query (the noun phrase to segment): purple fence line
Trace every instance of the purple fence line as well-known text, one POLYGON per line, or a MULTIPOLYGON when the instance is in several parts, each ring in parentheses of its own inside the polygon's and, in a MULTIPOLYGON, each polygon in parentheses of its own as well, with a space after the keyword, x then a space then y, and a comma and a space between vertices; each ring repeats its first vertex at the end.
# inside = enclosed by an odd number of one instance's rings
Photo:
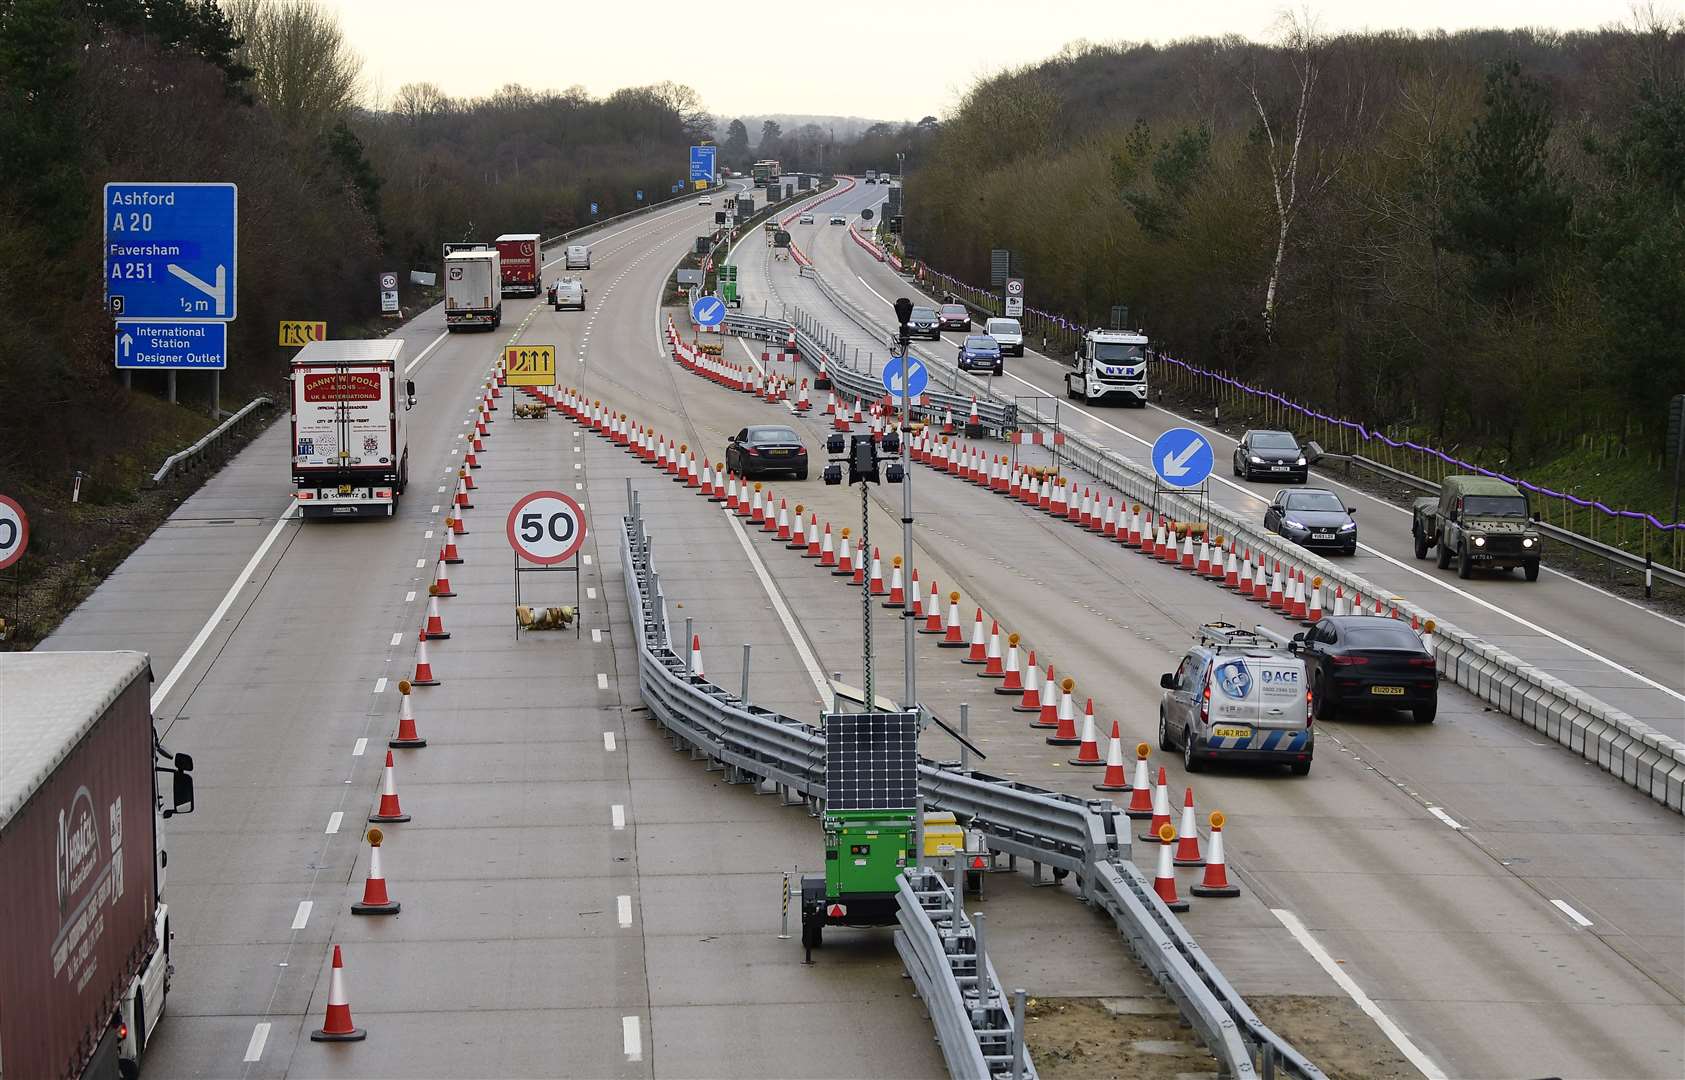
MULTIPOLYGON (((1613 508, 1598 500, 1579 498, 1569 493, 1557 491, 1456 458, 1435 448, 1406 440, 1396 440, 1356 422, 1335 417, 1301 405, 1276 392, 1255 388, 1221 372, 1202 368, 1157 352, 1156 358, 1181 368, 1192 374, 1212 378, 1246 394, 1262 398, 1309 418, 1355 432, 1364 440, 1377 440, 1394 449, 1406 449, 1434 457, 1445 464, 1484 476, 1501 479, 1530 492, 1566 501, 1582 509, 1594 509, 1610 517, 1644 522, 1654 528, 1667 532, 1685 530, 1685 522, 1665 523, 1649 513, 1613 508)), ((1058 315, 1027 306, 1025 310, 1063 329, 1078 333, 1084 330, 1083 325, 1058 315)), ((993 296, 987 292, 927 266, 926 273, 950 285, 966 289, 979 296, 993 296)))

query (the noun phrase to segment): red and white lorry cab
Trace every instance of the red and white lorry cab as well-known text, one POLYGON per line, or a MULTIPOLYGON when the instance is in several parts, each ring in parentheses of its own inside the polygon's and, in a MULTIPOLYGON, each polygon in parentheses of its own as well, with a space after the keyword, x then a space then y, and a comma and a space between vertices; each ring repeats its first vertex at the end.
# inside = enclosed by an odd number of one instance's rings
POLYGON ((301 517, 392 516, 408 480, 407 412, 415 403, 414 381, 403 379, 402 340, 387 338, 374 340, 313 341, 306 344, 294 358, 291 375, 292 476, 301 517))
POLYGON ((504 296, 519 295, 538 296, 542 290, 542 255, 540 234, 503 234, 494 241, 501 265, 501 291, 504 296))

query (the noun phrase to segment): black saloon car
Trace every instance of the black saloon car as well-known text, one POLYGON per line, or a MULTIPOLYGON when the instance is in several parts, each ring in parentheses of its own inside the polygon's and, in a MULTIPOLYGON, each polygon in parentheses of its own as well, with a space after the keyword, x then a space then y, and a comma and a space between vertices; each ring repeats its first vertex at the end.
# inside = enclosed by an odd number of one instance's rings
POLYGON ((1406 622, 1383 616, 1352 615, 1324 618, 1307 632, 1293 636, 1292 647, 1305 661, 1310 685, 1312 713, 1317 720, 1331 720, 1337 712, 1350 708, 1409 710, 1418 723, 1432 723, 1437 711, 1437 662, 1406 622))
POLYGON ((795 431, 788 427, 776 425, 763 425, 743 428, 728 441, 725 453, 726 471, 745 477, 755 477, 775 473, 790 473, 798 480, 806 480, 808 473, 808 452, 795 431))
POLYGON ((1356 553, 1358 530, 1353 518, 1354 508, 1347 506, 1331 491, 1319 488, 1297 490, 1282 490, 1277 492, 1263 517, 1266 528, 1304 547, 1336 550, 1348 556, 1356 553))
POLYGON ((1265 477, 1293 480, 1302 483, 1308 479, 1308 461, 1302 448, 1291 433, 1282 431, 1249 430, 1242 437, 1234 453, 1233 464, 1234 475, 1250 480, 1256 477, 1265 477))

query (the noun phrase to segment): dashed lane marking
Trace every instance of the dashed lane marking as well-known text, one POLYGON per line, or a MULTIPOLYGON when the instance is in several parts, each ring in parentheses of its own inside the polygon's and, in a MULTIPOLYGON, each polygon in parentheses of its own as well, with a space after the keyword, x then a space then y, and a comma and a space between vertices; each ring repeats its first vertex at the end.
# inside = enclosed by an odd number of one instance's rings
POLYGON ((344 814, 340 811, 335 811, 330 815, 325 830, 325 835, 332 835, 338 833, 344 814))
POLYGON ((255 1026, 243 1059, 244 1062, 251 1063, 258 1062, 261 1058, 271 1027, 270 1022, 259 1022, 255 1026))
POLYGON ((352 752, 352 756, 357 757, 363 756, 366 751, 368 740, 366 737, 359 737, 356 741, 352 752))
POLYGON ((384 693, 388 680, 386 677, 379 677, 376 681, 373 692, 376 695, 384 693))
POLYGON ((623 830, 625 826, 625 812, 622 804, 613 804, 611 807, 611 819, 612 827, 616 830, 623 830))
POLYGON ((616 741, 615 734, 611 731, 604 731, 603 736, 604 749, 608 752, 614 752, 616 749, 616 741))
POLYGON ((304 900, 299 902, 291 927, 292 930, 301 930, 306 927, 313 908, 313 901, 304 900))
POLYGON ((623 928, 630 928, 632 920, 631 898, 629 894, 622 894, 617 897, 617 909, 619 925, 623 928))
POLYGON ((597 675, 597 685, 599 690, 607 690, 609 687, 609 681, 606 673, 599 672, 597 675))
POLYGON ((623 1030, 623 1048, 627 1060, 633 1062, 641 1061, 642 1056, 640 1021, 637 1016, 626 1016, 622 1018, 623 1030))
POLYGON ((1583 928, 1589 928, 1594 925, 1591 920, 1586 918, 1574 908, 1561 899, 1553 899, 1549 902, 1561 911, 1570 919, 1583 928))

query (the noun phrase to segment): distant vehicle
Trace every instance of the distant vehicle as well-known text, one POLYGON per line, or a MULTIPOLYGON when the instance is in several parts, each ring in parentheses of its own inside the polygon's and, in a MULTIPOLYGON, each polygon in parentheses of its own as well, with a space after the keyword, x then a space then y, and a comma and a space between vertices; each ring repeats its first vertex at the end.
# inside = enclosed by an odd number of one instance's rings
POLYGON ((574 307, 582 311, 586 309, 586 288, 583 281, 577 277, 563 277, 550 286, 549 301, 556 312, 567 308, 574 307))
POLYGON ((571 245, 566 248, 564 259, 564 270, 589 270, 591 266, 591 248, 586 245, 571 245))
POLYGON ((4 712, 5 769, 0 769, 0 881, 5 882, 5 934, 0 936, 0 972, 4 972, 5 1012, 0 1018, 0 1049, 7 1078, 136 1076, 166 1011, 173 977, 192 977, 192 963, 179 972, 171 964, 172 914, 167 902, 165 820, 194 810, 192 758, 165 750, 150 712, 151 672, 147 655, 137 652, 37 652, 0 652, 0 707, 4 712))
POLYGON ((970 330, 972 322, 969 310, 963 303, 949 302, 941 306, 939 319, 941 330, 970 330))
POLYGON ((878 173, 874 170, 867 170, 865 174, 864 183, 870 185, 878 183, 878 173))
POLYGON ((1304 547, 1334 549, 1345 555, 1355 555, 1359 530, 1352 517, 1356 508, 1346 506, 1334 492, 1319 487, 1293 491, 1283 490, 1277 492, 1263 517, 1266 528, 1304 547))
POLYGON ((758 186, 763 186, 775 182, 780 179, 782 172, 781 163, 775 159, 766 159, 753 163, 751 173, 754 183, 758 186))
POLYGON ((841 215, 832 215, 829 219, 829 225, 835 226, 844 225, 846 224, 846 218, 841 215))
POLYGON ((384 339, 311 341, 293 359, 291 376, 292 480, 301 517, 392 516, 407 485, 407 413, 415 401, 414 381, 403 380, 402 339, 390 337, 384 339))
POLYGON ((1120 397, 1126 404, 1145 408, 1148 395, 1148 338, 1138 331, 1101 330, 1094 329, 1086 332, 1075 354, 1074 370, 1066 374, 1067 395, 1072 399, 1093 402, 1109 397, 1120 397))
POLYGON ((1024 355, 1022 331, 1019 321, 1011 318, 988 318, 985 323, 985 333, 996 340, 1003 353, 1020 357, 1024 355))
POLYGON ((1004 369, 1001 346, 989 335, 968 335, 958 350, 958 366, 961 371, 986 370, 995 375, 1003 375, 1004 369))
POLYGON ((1226 760, 1287 764, 1295 775, 1307 775, 1313 759, 1314 741, 1308 699, 1305 661, 1261 635, 1226 623, 1214 622, 1201 627, 1175 672, 1162 674, 1160 684, 1165 690, 1160 704, 1158 742, 1163 751, 1181 750, 1185 771, 1198 773, 1209 761, 1226 760))
POLYGON ((1455 558, 1460 578, 1469 579, 1476 567, 1503 570, 1521 567, 1527 582, 1537 581, 1544 552, 1542 536, 1531 517, 1527 496, 1511 483, 1495 477, 1458 475, 1445 478, 1438 496, 1418 499, 1413 508, 1412 531, 1416 558, 1425 559, 1430 549, 1437 548, 1437 567, 1445 570, 1455 558))
POLYGON ((481 326, 493 330, 501 325, 502 303, 502 281, 500 256, 496 249, 481 249, 452 251, 445 259, 445 321, 447 332, 463 327, 481 326))
POLYGON ((798 224, 806 224, 810 225, 815 223, 815 218, 813 213, 809 211, 801 214, 798 220, 798 224))
POLYGON ((911 336, 920 337, 927 337, 931 340, 940 340, 941 330, 939 316, 935 309, 927 306, 915 306, 912 310, 908 323, 911 336))
POLYGON ((1256 475, 1305 483, 1308 479, 1308 462, 1304 451, 1295 437, 1289 431, 1249 430, 1242 437, 1235 449, 1232 462, 1234 475, 1251 481, 1256 475))
POLYGON ((697 198, 697 206, 711 206, 712 202, 711 195, 704 193, 697 198))
POLYGON ((1437 669, 1435 659, 1408 624, 1385 616, 1353 615, 1324 618, 1309 631, 1294 635, 1292 648, 1309 666, 1311 705, 1314 719, 1328 721, 1346 707, 1397 709, 1409 711, 1418 723, 1433 723, 1437 712, 1437 669))
POLYGON ((726 471, 745 477, 760 476, 775 472, 789 472, 798 480, 806 480, 808 475, 808 453, 798 434, 789 427, 773 425, 760 425, 743 428, 729 440, 725 452, 726 471))
POLYGON ((542 288, 542 266, 541 237, 535 234, 505 234, 496 238, 495 245, 499 255, 501 267, 501 295, 538 296, 542 288))

